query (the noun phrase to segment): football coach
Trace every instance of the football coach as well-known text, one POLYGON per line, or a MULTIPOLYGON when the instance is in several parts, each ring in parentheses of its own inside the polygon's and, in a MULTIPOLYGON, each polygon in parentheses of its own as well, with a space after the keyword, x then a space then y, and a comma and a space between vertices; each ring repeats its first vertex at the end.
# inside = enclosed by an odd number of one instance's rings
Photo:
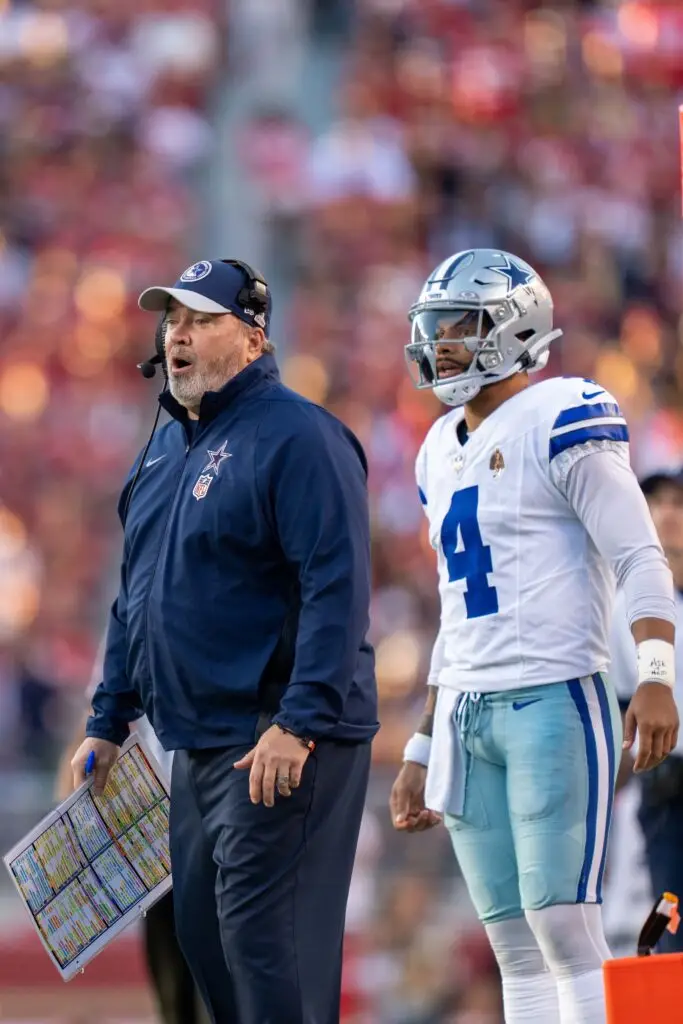
POLYGON ((359 442, 336 418, 282 385, 268 334, 272 299, 264 278, 241 260, 204 260, 189 267, 171 287, 150 287, 140 295, 139 306, 165 316, 156 356, 140 368, 150 377, 150 364, 161 363, 169 383, 159 400, 170 416, 138 458, 119 502, 124 539, 120 589, 111 611, 102 680, 95 692, 85 740, 73 757, 74 783, 81 784, 88 753, 95 753, 95 788, 101 791, 131 722, 146 713, 164 749, 173 750, 170 837, 178 940, 215 1024, 338 1024, 345 911, 369 773, 371 740, 378 727, 373 651, 366 639, 371 585, 366 460, 359 442))

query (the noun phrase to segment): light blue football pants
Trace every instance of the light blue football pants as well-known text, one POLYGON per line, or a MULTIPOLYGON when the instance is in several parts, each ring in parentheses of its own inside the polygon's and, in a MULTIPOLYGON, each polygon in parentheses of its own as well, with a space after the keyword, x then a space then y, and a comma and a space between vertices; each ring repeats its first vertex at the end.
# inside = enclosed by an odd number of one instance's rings
POLYGON ((561 903, 600 903, 616 774, 622 746, 621 716, 613 689, 604 677, 597 674, 581 679, 490 694, 463 694, 453 712, 465 752, 466 787, 462 816, 446 815, 446 823, 461 870, 481 922, 488 923, 522 915, 523 911, 561 903))

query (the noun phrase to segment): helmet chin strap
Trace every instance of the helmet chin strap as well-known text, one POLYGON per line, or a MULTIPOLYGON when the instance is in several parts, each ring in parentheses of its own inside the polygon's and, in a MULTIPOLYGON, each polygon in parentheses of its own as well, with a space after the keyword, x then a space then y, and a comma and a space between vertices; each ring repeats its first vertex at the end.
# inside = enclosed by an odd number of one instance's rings
POLYGON ((454 400, 454 389, 462 387, 463 391, 468 385, 468 381, 461 381, 464 375, 462 374, 448 382, 445 382, 434 387, 433 391, 437 398, 443 403, 451 407, 460 407, 474 399, 481 390, 482 384, 473 382, 470 385, 472 394, 463 394, 458 400, 454 400))
MULTIPOLYGON (((506 380, 522 372, 532 372, 542 369, 547 362, 547 346, 539 354, 534 362, 526 366, 522 365, 521 357, 508 372, 491 380, 481 379, 481 375, 485 372, 477 370, 480 380, 471 382, 472 393, 465 396, 459 401, 453 401, 452 389, 459 385, 467 386, 467 373, 462 373, 451 379, 444 381, 433 388, 434 393, 439 400, 450 407, 461 407, 474 399, 482 391, 506 380)), ((525 353, 525 355, 531 358, 531 353, 525 353)), ((475 358, 472 365, 476 363, 475 358)))

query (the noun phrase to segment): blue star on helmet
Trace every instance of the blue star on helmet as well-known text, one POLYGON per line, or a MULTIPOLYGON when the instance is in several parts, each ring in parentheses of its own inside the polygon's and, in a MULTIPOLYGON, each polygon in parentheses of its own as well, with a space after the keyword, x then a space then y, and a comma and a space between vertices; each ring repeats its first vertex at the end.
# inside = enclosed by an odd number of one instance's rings
POLYGON ((526 285, 535 277, 535 273, 520 266, 515 260, 501 254, 501 259, 505 261, 502 265, 496 266, 488 266, 483 269, 497 272, 506 277, 508 281, 508 293, 520 285, 526 285))
POLYGON ((217 476, 221 465, 224 460, 232 457, 231 453, 226 451, 227 445, 226 439, 218 450, 206 450, 209 457, 209 461, 202 472, 204 473, 213 471, 217 476))

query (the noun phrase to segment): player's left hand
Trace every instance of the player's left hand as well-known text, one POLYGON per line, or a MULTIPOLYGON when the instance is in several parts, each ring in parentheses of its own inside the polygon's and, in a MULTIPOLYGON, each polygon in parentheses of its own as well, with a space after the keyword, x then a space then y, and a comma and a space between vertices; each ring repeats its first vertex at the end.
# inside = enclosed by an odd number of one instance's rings
POLYGON ((266 807, 274 806, 276 788, 279 795, 285 797, 291 796, 292 790, 299 786, 304 765, 309 756, 310 751, 298 738, 272 725, 261 737, 256 745, 242 758, 233 765, 238 770, 250 769, 249 784, 249 792, 252 803, 257 804, 262 801, 266 807))
POLYGON ((638 686, 626 713, 624 727, 624 749, 631 749, 638 733, 638 752, 633 769, 636 773, 654 768, 667 756, 675 746, 678 738, 679 718, 672 690, 667 684, 648 682, 638 686))

